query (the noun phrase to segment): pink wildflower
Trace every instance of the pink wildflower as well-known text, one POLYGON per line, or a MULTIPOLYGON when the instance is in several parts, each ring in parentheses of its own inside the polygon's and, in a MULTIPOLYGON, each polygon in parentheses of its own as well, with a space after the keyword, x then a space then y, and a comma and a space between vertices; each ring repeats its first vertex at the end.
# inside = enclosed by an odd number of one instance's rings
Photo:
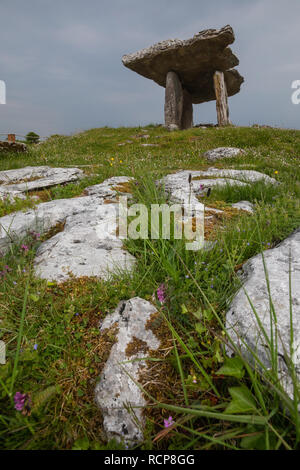
POLYGON ((159 288, 157 290, 157 297, 160 303, 163 304, 164 304, 166 300, 165 289, 165 285, 163 284, 161 284, 159 288))
POLYGON ((168 419, 164 419, 164 427, 167 428, 168 428, 175 424, 174 420, 173 420, 172 416, 171 417, 170 415, 168 419))
POLYGON ((26 403, 27 400, 28 402, 28 396, 27 394, 23 394, 17 391, 14 397, 15 409, 18 411, 22 411, 26 403))

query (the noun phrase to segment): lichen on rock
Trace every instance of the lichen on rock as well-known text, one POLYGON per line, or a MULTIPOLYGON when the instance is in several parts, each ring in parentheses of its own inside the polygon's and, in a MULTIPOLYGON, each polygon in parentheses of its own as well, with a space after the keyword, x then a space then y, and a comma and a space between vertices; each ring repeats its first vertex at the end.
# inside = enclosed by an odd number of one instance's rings
POLYGON ((151 315, 157 312, 156 308, 146 300, 136 297, 125 302, 121 302, 113 313, 107 316, 101 326, 101 332, 104 332, 114 324, 118 325, 118 333, 116 341, 111 350, 110 355, 103 370, 95 390, 95 399, 102 413, 104 430, 108 439, 114 438, 119 441, 123 441, 130 445, 143 441, 143 428, 145 420, 143 410, 146 405, 146 401, 142 391, 137 384, 142 371, 147 369, 148 365, 144 359, 146 350, 158 350, 160 342, 150 329, 146 327, 151 315))

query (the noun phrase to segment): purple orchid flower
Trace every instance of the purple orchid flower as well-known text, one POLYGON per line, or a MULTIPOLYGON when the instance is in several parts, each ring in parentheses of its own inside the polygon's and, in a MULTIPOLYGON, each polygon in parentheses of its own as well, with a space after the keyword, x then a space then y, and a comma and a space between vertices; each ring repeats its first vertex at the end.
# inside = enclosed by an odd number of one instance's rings
POLYGON ((167 428, 168 428, 175 424, 174 420, 173 420, 172 416, 171 417, 170 415, 168 419, 164 419, 164 427, 167 428))
POLYGON ((166 300, 165 289, 165 285, 163 284, 161 284, 159 288, 157 290, 157 297, 160 303, 163 304, 164 304, 166 300))
POLYGON ((27 400, 28 402, 28 396, 27 394, 23 394, 20 392, 16 392, 16 393, 14 397, 15 409, 18 411, 22 411, 26 403, 27 400))

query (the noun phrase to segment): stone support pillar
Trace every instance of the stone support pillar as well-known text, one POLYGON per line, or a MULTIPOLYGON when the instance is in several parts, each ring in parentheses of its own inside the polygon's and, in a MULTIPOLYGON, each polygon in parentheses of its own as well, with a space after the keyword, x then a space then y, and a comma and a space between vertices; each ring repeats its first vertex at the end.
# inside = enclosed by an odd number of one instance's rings
POLYGON ((183 107, 181 123, 181 128, 184 129, 189 129, 193 127, 193 106, 191 97, 189 93, 189 92, 184 89, 183 92, 183 107))
POLYGON ((216 71, 214 75, 214 86, 216 97, 216 104, 218 123, 219 126, 225 126, 230 125, 227 89, 224 77, 224 72, 216 71))
POLYGON ((171 130, 181 129, 181 124, 183 109, 183 103, 184 99, 182 86, 178 76, 175 72, 171 71, 167 75, 166 79, 165 100, 164 115, 165 113, 165 126, 171 130))

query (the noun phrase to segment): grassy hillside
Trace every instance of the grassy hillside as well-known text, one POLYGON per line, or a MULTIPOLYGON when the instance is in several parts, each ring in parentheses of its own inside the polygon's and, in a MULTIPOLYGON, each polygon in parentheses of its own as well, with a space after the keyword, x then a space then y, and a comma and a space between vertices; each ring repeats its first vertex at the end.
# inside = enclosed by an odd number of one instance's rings
MULTIPOLYGON (((147 411, 146 439, 141 449, 280 449, 299 448, 300 429, 297 412, 281 408, 275 376, 262 377, 241 359, 228 363, 223 350, 226 333, 223 328, 224 314, 240 283, 235 273, 247 259, 265 249, 273 247, 300 226, 300 131, 257 128, 196 129, 170 133, 158 125, 143 128, 95 129, 71 136, 53 136, 40 145, 30 147, 27 154, 0 154, 0 170, 36 165, 64 167, 75 166, 82 168, 87 176, 81 181, 38 193, 42 201, 79 196, 84 188, 112 176, 131 175, 140 182, 133 190, 134 200, 148 204, 161 196, 153 183, 158 177, 180 169, 201 170, 209 167, 259 170, 283 183, 276 188, 256 184, 247 195, 243 189, 215 189, 205 203, 226 209, 231 203, 247 198, 256 204, 256 216, 230 214, 230 222, 210 235, 218 242, 211 251, 186 252, 182 241, 127 241, 127 249, 137 257, 137 268, 133 274, 114 278, 107 282, 92 278, 74 279, 60 285, 36 279, 33 275, 33 258, 42 239, 30 236, 0 259, 0 338, 8 344, 7 364, 0 367, 0 447, 11 449, 81 449, 122 448, 114 442, 106 443, 103 437, 100 414, 93 401, 94 388, 114 338, 99 342, 98 322, 122 300, 136 296, 155 301, 161 313, 158 328, 162 337, 167 338, 168 354, 156 358, 162 375, 145 386, 150 405, 147 411), (225 146, 239 147, 247 151, 245 155, 210 165, 201 155, 207 150, 225 146), (13 396, 18 391, 28 395, 28 411, 23 414, 14 409, 13 396), (168 301, 161 307, 155 294, 163 282, 168 301), (164 420, 172 415, 175 425, 164 429, 164 420), (234 394, 235 389, 242 394, 240 401, 234 394)), ((32 199, 16 203, 0 202, 0 216, 34 205, 32 199)))

